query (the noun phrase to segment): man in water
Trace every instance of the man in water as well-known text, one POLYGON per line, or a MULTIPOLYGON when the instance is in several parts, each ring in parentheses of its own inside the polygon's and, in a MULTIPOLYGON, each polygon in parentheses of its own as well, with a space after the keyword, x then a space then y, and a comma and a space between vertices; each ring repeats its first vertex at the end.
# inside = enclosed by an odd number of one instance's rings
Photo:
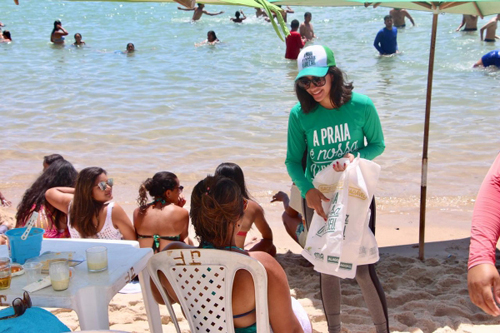
POLYGON ((304 14, 304 21, 300 26, 300 35, 308 41, 310 41, 317 37, 314 35, 313 25, 310 23, 312 19, 312 15, 309 11, 304 14))
POLYGON ((263 16, 263 17, 267 17, 267 15, 265 11, 261 8, 255 8, 256 10, 256 16, 257 18, 263 16))
POLYGON ((394 8, 390 11, 390 15, 393 19, 394 25, 397 28, 402 28, 406 27, 405 20, 405 18, 408 18, 411 22, 414 27, 415 23, 412 17, 408 12, 407 10, 398 8, 394 8))
POLYGON ((388 55, 393 54, 398 52, 397 41, 397 29, 393 25, 392 16, 388 15, 384 17, 385 28, 383 28, 378 32, 374 41, 374 47, 378 50, 381 55, 388 55))
POLYGON ((491 66, 495 66, 499 68, 500 68, 500 50, 494 50, 484 55, 478 62, 473 65, 473 67, 477 67, 482 66, 486 68, 486 67, 491 66))
POLYGON ((496 36, 497 23, 500 18, 500 14, 497 15, 497 16, 493 18, 486 24, 480 29, 480 37, 483 42, 483 33, 485 29, 486 31, 486 35, 484 39, 485 42, 495 42, 495 40, 500 38, 500 37, 496 36))
POLYGON ((460 31, 460 30, 465 24, 464 32, 471 31, 477 31, 477 24, 478 16, 476 15, 463 15, 463 18, 461 23, 457 29, 456 30, 456 31, 460 31))
POLYGON ((210 16, 214 16, 219 15, 224 13, 224 11, 221 11, 217 13, 211 13, 204 10, 204 4, 199 3, 196 8, 186 8, 178 7, 178 10, 189 11, 194 11, 192 19, 192 21, 196 21, 200 19, 203 14, 209 15, 210 16))
MULTIPOLYGON (((294 13, 294 10, 292 9, 288 6, 287 5, 285 9, 282 8, 282 5, 278 5, 278 6, 280 9, 280 13, 285 23, 286 21, 287 23, 287 13, 294 13)), ((270 22, 270 18, 266 17, 266 21, 270 22)), ((273 17, 276 17, 276 13, 273 12, 273 17)))

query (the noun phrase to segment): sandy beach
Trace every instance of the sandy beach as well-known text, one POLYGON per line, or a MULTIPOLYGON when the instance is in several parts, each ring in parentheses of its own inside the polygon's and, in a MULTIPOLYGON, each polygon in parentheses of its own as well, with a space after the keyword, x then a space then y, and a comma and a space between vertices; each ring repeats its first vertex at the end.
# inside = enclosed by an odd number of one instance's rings
MULTIPOLYGON (((428 205, 425 261, 418 260, 418 247, 413 244, 418 242, 418 198, 378 198, 377 239, 380 247, 381 259, 377 266, 377 271, 387 297, 391 332, 491 332, 500 330, 500 320, 484 313, 470 302, 467 289, 467 266, 470 220, 474 201, 469 198, 431 198, 428 205)), ((328 332, 320 296, 318 275, 300 254, 301 248, 290 239, 283 228, 277 224, 281 215, 281 203, 263 203, 268 220, 273 221, 273 230, 278 250, 277 259, 286 271, 289 281, 291 295, 298 299, 310 317, 314 332, 328 332)), ((110 329, 132 332, 149 332, 148 324, 141 293, 131 294, 116 294, 109 306, 110 329)), ((353 280, 343 280, 342 285, 342 312, 343 332, 374 332, 369 314, 358 286, 353 280)), ((76 313, 67 309, 48 309, 73 330, 80 330, 76 313)), ((160 306, 164 332, 173 332, 174 328, 165 306, 160 306)), ((0 219, 13 222, 14 208, 0 208, 0 219)), ((189 332, 188 322, 181 315, 180 307, 176 306, 179 322, 183 332, 189 332)), ((251 231, 248 240, 259 234, 251 231)))

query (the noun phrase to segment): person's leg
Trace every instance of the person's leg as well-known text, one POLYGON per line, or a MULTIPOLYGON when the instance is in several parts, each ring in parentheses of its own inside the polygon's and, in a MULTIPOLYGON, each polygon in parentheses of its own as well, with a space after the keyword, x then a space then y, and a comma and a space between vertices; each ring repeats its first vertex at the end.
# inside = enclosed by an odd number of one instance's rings
POLYGON ((382 333, 389 332, 387 306, 384 292, 376 274, 374 264, 357 266, 356 276, 356 280, 360 287, 366 304, 370 312, 377 333, 382 333))
POLYGON ((323 306, 328 326, 328 333, 341 333, 340 307, 341 299, 341 295, 340 278, 332 275, 320 274, 320 287, 322 299, 323 306))

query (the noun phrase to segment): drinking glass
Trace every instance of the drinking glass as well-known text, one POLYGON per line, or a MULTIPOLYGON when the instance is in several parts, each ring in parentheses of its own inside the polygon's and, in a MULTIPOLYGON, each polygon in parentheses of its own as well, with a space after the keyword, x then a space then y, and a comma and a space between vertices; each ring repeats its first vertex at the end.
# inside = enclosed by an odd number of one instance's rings
POLYGON ((103 246, 95 246, 87 249, 86 252, 87 267, 89 272, 100 272, 106 270, 108 266, 107 248, 103 246))
POLYGON ((6 257, 1 257, 0 260, 0 290, 8 289, 10 288, 11 278, 11 265, 10 258, 6 257))
POLYGON ((37 281, 41 278, 41 271, 43 264, 40 262, 28 262, 23 265, 27 278, 28 285, 29 284, 30 284, 37 281))
POLYGON ((67 259, 58 259, 50 262, 49 271, 52 286, 55 291, 60 291, 65 290, 69 287, 70 275, 70 271, 68 261, 67 259))

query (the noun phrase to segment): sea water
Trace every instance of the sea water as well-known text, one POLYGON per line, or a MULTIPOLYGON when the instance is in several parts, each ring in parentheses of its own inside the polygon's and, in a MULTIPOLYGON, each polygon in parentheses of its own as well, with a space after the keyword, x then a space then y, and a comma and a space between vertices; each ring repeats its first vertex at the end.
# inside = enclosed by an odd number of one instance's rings
MULTIPOLYGON (((15 203, 40 172, 44 155, 60 153, 79 169, 89 166, 102 166, 116 182, 114 194, 118 200, 134 202, 140 182, 163 169, 178 174, 188 196, 193 186, 223 161, 237 162, 243 169, 251 192, 259 200, 268 201, 274 191, 287 189, 291 182, 285 168, 286 136, 289 111, 297 101, 293 89, 293 80, 297 73, 296 62, 284 59, 285 45, 277 36, 269 23, 255 17, 254 8, 208 5, 205 10, 225 13, 218 16, 203 16, 199 22, 191 22, 192 12, 178 11, 176 3, 141 3, 42 1, 21 0, 19 7, 11 1, 0 2, 0 19, 12 33, 13 43, 0 45, 0 76, 2 80, 2 95, 0 101, 0 190, 15 203), (49 36, 55 19, 60 19, 68 34, 65 47, 50 45, 49 36), (214 30, 222 43, 214 46, 194 47, 205 39, 208 30, 214 30), (234 24, 228 19, 241 8, 248 17, 243 24, 234 24), (88 46, 79 49, 71 46, 74 33, 81 33, 88 46), (131 55, 121 53, 129 42, 134 43, 137 51, 131 55)), ((411 11, 417 25, 398 31, 398 45, 402 54, 392 57, 379 57, 373 46, 373 41, 389 8, 344 7, 340 8, 292 7, 296 12, 288 15, 288 24, 293 18, 303 22, 303 12, 310 11, 318 43, 334 49, 338 66, 347 73, 357 92, 368 95, 377 107, 385 135, 386 151, 374 160, 383 167, 377 197, 413 197, 419 193, 426 90, 432 13, 411 11)), ((498 92, 500 73, 492 69, 473 69, 472 65, 484 54, 496 48, 494 44, 481 42, 477 33, 459 33, 454 31, 461 21, 461 15, 439 15, 429 145, 428 186, 430 196, 474 196, 489 166, 499 150, 500 96, 498 92)), ((491 17, 479 21, 479 28, 491 17)))

